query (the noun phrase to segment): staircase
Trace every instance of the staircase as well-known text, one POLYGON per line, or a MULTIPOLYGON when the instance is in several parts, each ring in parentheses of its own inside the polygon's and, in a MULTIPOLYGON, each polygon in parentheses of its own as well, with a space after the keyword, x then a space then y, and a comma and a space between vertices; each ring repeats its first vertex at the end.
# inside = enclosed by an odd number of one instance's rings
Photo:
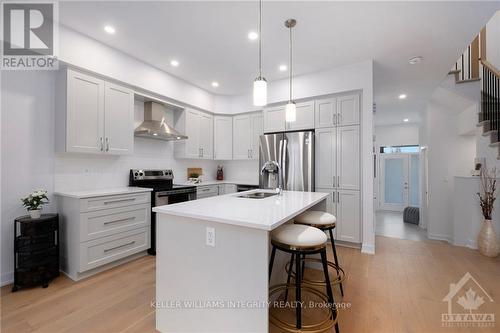
POLYGON ((490 136, 490 147, 494 147, 499 150, 499 154, 497 155, 497 159, 500 159, 500 72, 485 60, 481 60, 482 69, 481 110, 479 113, 479 121, 478 126, 483 127, 483 136, 490 136))
POLYGON ((448 73, 455 76, 455 82, 459 84, 471 82, 481 81, 481 96, 480 111, 478 114, 478 127, 482 127, 482 135, 489 138, 490 142, 489 146, 498 150, 496 159, 500 160, 500 71, 491 64, 485 59, 486 51, 485 38, 483 38, 486 32, 483 28, 480 35, 476 37, 471 44, 461 56, 456 63, 454 68, 448 73))

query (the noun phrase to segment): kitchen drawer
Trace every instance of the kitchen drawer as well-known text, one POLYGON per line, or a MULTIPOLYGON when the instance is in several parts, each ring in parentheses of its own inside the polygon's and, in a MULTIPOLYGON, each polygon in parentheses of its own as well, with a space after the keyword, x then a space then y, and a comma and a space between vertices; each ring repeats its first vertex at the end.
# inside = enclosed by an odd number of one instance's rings
POLYGON ((150 227, 146 227, 125 232, 111 236, 90 241, 80 244, 80 267, 79 271, 83 272, 123 258, 150 248, 150 227))
POLYGON ((209 197, 216 196, 219 194, 217 185, 212 185, 210 186, 201 186, 197 187, 197 199, 199 199, 209 197))
POLYGON ((150 214, 151 208, 150 204, 142 204, 140 205, 134 205, 127 207, 122 207, 83 213, 81 214, 80 225, 80 240, 81 242, 112 235, 122 232, 142 227, 146 227, 150 225, 150 214))
POLYGON ((144 193, 106 196, 90 198, 80 200, 80 211, 83 212, 94 211, 119 207, 126 207, 131 205, 142 204, 150 203, 151 199, 151 195, 148 191, 144 193))

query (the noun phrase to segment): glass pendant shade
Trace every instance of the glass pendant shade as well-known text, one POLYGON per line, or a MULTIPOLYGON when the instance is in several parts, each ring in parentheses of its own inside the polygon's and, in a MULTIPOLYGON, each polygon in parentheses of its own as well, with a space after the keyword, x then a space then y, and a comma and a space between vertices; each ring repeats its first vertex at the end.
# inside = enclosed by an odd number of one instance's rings
POLYGON ((296 106, 295 102, 291 101, 289 101, 285 108, 285 114, 286 122, 295 122, 296 120, 296 106))
POLYGON ((258 78, 254 80, 253 87, 253 105, 256 106, 263 106, 267 105, 267 82, 264 78, 260 77, 258 77, 258 78))

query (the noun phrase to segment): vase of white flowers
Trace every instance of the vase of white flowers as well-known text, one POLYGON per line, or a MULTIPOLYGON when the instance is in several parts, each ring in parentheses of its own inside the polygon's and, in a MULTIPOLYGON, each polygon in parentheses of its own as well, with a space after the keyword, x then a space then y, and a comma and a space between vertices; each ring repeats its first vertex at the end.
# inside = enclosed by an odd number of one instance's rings
POLYGON ((41 211, 43 205, 49 202, 47 195, 47 191, 43 190, 37 190, 31 193, 30 193, 25 197, 21 199, 23 205, 27 210, 32 219, 36 219, 41 217, 41 211))

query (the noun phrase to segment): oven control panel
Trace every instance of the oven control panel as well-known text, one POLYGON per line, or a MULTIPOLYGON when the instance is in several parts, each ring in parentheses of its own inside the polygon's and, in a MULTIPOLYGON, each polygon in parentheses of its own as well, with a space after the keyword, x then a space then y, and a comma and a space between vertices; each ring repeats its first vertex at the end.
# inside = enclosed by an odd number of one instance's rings
POLYGON ((134 180, 144 180, 157 179, 172 180, 174 176, 173 177, 173 172, 171 169, 159 170, 136 169, 131 170, 131 176, 132 176, 134 180))

